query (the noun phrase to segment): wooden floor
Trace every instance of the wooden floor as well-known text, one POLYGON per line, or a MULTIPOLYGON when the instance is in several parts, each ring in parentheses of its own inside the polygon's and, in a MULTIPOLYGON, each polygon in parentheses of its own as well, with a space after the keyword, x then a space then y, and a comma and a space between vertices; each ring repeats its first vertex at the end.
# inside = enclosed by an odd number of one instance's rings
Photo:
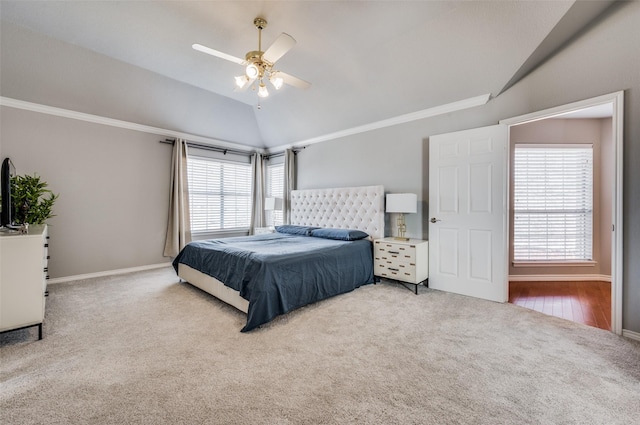
POLYGON ((509 295, 509 302, 527 308, 540 312, 602 329, 611 330, 611 290, 609 282, 593 281, 585 281, 583 282, 510 282, 509 295))

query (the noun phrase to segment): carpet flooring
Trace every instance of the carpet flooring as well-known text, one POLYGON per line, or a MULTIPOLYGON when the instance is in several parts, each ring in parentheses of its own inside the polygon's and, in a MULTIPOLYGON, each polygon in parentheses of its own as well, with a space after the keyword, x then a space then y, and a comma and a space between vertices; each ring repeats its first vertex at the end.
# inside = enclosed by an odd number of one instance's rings
POLYGON ((511 304, 499 304, 422 288, 417 296, 398 284, 386 281, 301 308, 249 333, 240 333, 246 315, 179 280, 170 268, 50 285, 43 340, 38 341, 36 328, 0 334, 0 424, 20 424, 633 424, 640 418, 640 343, 598 329, 552 317, 511 304))

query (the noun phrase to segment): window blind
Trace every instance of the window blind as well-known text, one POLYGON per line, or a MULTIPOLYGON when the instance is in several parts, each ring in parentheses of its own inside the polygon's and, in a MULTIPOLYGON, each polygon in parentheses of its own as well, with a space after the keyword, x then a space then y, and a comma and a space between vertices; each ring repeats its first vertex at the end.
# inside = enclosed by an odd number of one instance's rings
POLYGON ((188 162, 188 179, 191 220, 191 229, 193 233, 226 230, 233 230, 248 229, 250 224, 251 208, 251 167, 247 164, 228 162, 210 158, 190 156, 188 162))
MULTIPOLYGON (((267 197, 274 197, 283 198, 284 194, 284 163, 271 165, 267 166, 267 189, 266 187, 267 197)), ((276 210, 274 211, 267 211, 267 222, 273 225, 279 225, 283 224, 283 210, 276 210)))
POLYGON ((574 145, 561 147, 545 145, 516 145, 514 155, 514 261, 584 261, 592 259, 593 222, 593 148, 589 145, 574 145))

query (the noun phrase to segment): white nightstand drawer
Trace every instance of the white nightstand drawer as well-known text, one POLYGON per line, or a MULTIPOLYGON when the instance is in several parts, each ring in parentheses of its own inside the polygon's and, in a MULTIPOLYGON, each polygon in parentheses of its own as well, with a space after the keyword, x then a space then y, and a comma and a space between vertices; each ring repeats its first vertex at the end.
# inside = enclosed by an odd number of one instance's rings
POLYGON ((409 265, 406 263, 393 264, 391 263, 382 264, 384 263, 377 263, 373 274, 383 277, 405 281, 414 282, 416 281, 416 269, 415 265, 409 265))
POLYGON ((416 252, 415 245, 409 245, 390 242, 377 242, 375 245, 376 251, 376 255, 383 259, 394 259, 401 261, 415 262, 416 258, 416 252))
POLYGON ((396 249, 389 249, 381 248, 377 254, 381 259, 386 260, 390 260, 410 262, 415 262, 415 250, 408 251, 404 248, 396 249))

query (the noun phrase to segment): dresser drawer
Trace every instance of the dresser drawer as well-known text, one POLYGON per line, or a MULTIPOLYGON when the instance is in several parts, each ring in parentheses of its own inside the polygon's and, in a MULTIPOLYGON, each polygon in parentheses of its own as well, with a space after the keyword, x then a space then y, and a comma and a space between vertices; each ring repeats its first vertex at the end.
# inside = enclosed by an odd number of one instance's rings
POLYGON ((402 245, 384 242, 377 242, 375 245, 375 256, 383 260, 392 259, 408 262, 415 262, 416 258, 416 253, 415 246, 411 245, 402 245))
POLYGON ((374 274, 378 276, 404 281, 412 282, 416 282, 416 268, 415 264, 400 262, 396 263, 388 262, 376 262, 374 269, 374 274))

